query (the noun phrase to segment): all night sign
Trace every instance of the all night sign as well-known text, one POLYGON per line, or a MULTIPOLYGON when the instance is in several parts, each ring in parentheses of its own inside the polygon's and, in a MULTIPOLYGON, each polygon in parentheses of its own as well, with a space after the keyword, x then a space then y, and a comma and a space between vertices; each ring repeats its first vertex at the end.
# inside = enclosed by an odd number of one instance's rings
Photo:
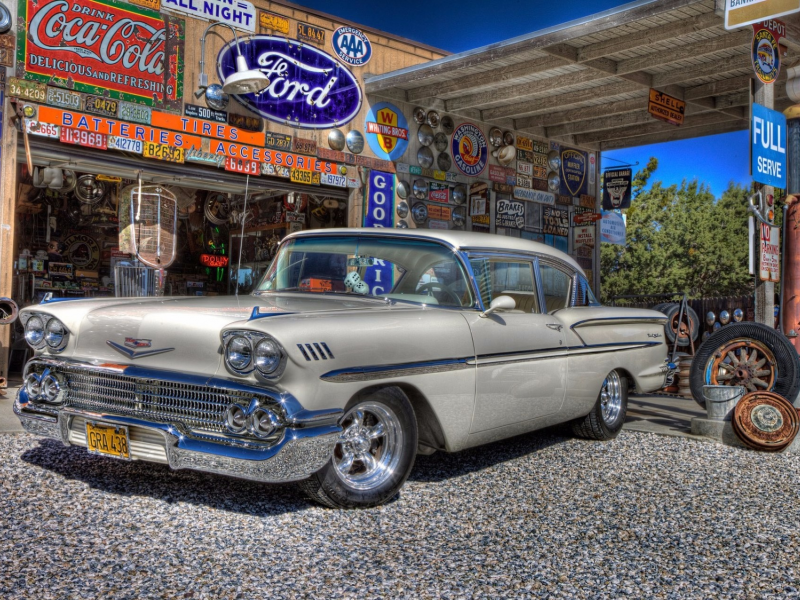
POLYGON ((182 92, 184 24, 183 20, 126 3, 113 0, 20 0, 19 13, 18 77, 66 87, 87 93, 102 95, 108 89, 112 98, 137 102, 158 107, 180 107, 182 92))

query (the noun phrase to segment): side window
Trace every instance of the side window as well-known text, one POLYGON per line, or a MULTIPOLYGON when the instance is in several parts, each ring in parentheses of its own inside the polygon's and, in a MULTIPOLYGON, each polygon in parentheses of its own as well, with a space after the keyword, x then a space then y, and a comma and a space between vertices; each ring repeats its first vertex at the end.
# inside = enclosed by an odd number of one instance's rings
POLYGON ((577 280, 576 291, 573 305, 577 307, 596 306, 600 306, 600 304, 593 294, 586 279, 582 275, 578 275, 576 279, 577 280))
POLYGON ((492 300, 498 296, 503 295, 512 297, 516 303, 516 309, 525 312, 539 312, 538 300, 534 282, 533 261, 499 258, 471 258, 470 261, 473 269, 484 306, 488 307, 492 300))
POLYGON ((564 271, 547 263, 540 262, 539 266, 546 305, 546 312, 550 313, 556 310, 568 307, 570 298, 572 277, 564 271))

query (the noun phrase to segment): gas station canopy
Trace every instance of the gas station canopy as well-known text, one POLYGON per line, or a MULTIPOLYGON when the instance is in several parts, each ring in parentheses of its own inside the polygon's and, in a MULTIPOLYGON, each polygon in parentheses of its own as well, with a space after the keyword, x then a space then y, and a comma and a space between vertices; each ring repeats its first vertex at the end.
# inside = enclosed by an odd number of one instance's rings
MULTIPOLYGON (((724 30, 724 0, 640 0, 597 14, 512 39, 366 79, 367 94, 428 107, 480 121, 602 151, 748 129, 752 80, 756 80, 752 55, 753 28, 749 25, 734 31, 724 30), (684 121, 680 127, 654 119, 648 112, 648 97, 652 88, 686 102, 684 121)), ((786 25, 780 75, 772 85, 775 109, 782 110, 793 104, 785 95, 786 68, 800 60, 800 13, 781 18, 786 25)))

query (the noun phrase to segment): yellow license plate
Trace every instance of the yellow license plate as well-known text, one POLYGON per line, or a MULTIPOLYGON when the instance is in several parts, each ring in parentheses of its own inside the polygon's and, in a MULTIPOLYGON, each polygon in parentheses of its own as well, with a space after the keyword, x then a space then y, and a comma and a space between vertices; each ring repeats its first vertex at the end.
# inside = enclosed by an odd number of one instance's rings
POLYGON ((107 425, 92 423, 87 421, 86 426, 87 449, 92 453, 130 460, 130 448, 128 430, 127 426, 107 425))
POLYGON ((169 162, 184 163, 184 148, 172 147, 167 145, 144 141, 143 150, 143 158, 152 158, 169 162))

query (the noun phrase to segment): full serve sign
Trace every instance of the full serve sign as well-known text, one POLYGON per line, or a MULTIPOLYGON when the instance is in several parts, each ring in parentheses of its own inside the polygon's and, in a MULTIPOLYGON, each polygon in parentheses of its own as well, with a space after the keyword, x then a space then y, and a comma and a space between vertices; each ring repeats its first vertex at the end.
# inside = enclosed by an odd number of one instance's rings
POLYGON ((753 179, 760 183, 780 188, 786 188, 786 152, 787 138, 786 119, 783 114, 754 103, 752 107, 751 142, 752 164, 751 169, 753 179))

